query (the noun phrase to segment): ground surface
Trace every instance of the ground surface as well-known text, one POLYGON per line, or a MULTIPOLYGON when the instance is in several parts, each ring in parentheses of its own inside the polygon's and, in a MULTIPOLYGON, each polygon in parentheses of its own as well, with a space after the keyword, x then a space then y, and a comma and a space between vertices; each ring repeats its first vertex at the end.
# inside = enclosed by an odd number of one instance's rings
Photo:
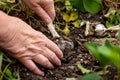
MULTIPOLYGON (((85 28, 83 25, 83 27, 78 29, 74 27, 71 27, 70 35, 68 36, 66 36, 61 33, 59 33, 65 40, 69 40, 70 38, 74 44, 74 49, 70 49, 63 51, 64 55, 64 59, 62 61, 62 65, 59 67, 55 67, 55 69, 54 70, 50 70, 43 68, 40 67, 40 69, 41 69, 45 72, 45 76, 44 77, 38 76, 32 73, 24 67, 21 63, 17 62, 14 64, 10 65, 10 69, 14 71, 14 69, 18 68, 19 66, 20 76, 21 80, 65 80, 67 78, 75 77, 77 78, 82 76, 83 75, 80 70, 79 70, 77 66, 77 62, 80 62, 82 65, 83 66, 88 69, 94 70, 96 66, 99 66, 99 62, 90 54, 86 48, 85 49, 84 43, 89 41, 93 41, 97 43, 102 44, 106 38, 107 37, 100 38, 94 37, 96 36, 85 37, 84 34, 85 28)), ((43 22, 42 21, 36 22, 31 20, 31 26, 37 30, 42 32, 52 40, 51 34, 50 33, 47 28, 48 27, 45 27, 43 22)), ((101 15, 93 15, 86 13, 87 14, 79 13, 79 17, 85 20, 95 21, 99 21, 103 23, 104 23, 104 20, 101 15)), ((109 72, 105 75, 104 75, 107 79, 108 80, 116 80, 115 74, 116 76, 117 72, 116 74, 116 68, 113 66, 111 66, 108 68, 109 72)), ((120 44, 117 39, 113 37, 108 38, 113 44, 118 45, 120 44)), ((22 19, 24 19, 24 15, 17 15, 18 13, 11 14, 16 16, 16 15, 22 19)), ((57 12, 57 18, 60 19, 62 18, 59 16, 59 12, 55 11, 57 12)), ((27 19, 26 22, 28 22, 27 19)))

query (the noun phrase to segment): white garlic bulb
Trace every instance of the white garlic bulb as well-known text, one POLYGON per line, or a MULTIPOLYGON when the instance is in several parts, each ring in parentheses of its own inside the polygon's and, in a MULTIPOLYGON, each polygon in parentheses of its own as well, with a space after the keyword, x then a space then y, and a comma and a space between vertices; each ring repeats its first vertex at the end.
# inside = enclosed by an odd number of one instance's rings
POLYGON ((103 36, 105 34, 106 30, 105 26, 102 24, 97 24, 95 27, 95 32, 96 36, 103 36))
POLYGON ((104 31, 106 30, 105 26, 102 24, 97 24, 95 27, 95 32, 99 32, 104 31))

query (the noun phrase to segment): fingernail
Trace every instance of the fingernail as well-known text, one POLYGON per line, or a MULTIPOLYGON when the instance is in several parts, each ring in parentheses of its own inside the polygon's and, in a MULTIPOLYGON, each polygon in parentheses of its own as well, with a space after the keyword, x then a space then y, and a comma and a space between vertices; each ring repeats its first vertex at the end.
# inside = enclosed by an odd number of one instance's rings
POLYGON ((52 69, 54 69, 54 67, 50 62, 47 68, 52 69))
POLYGON ((40 75, 43 76, 45 75, 44 72, 41 72, 40 75))
POLYGON ((61 59, 63 59, 63 55, 61 55, 61 59))
POLYGON ((64 58, 63 57, 63 54, 61 50, 60 52, 61 56, 60 54, 60 59, 64 58))
POLYGON ((54 69, 54 66, 51 66, 51 69, 54 69))
POLYGON ((41 75, 39 76, 44 76, 44 72, 40 71, 39 71, 35 74, 41 75))
POLYGON ((59 61, 58 66, 61 66, 61 61, 59 61))

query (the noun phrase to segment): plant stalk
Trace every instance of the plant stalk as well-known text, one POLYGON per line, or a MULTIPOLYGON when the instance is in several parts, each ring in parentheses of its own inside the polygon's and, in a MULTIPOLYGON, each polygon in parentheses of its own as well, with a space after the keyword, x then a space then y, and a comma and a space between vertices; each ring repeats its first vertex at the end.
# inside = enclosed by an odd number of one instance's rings
POLYGON ((54 26, 53 23, 50 23, 47 25, 49 30, 54 38, 59 38, 60 36, 56 31, 54 26))

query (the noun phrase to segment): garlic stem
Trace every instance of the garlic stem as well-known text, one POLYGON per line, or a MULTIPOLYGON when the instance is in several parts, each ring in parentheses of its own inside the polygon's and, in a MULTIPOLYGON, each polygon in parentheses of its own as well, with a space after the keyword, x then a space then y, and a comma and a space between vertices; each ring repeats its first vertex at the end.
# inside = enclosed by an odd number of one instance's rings
POLYGON ((54 38, 59 38, 60 36, 56 31, 53 23, 50 23, 47 25, 49 30, 54 38))

